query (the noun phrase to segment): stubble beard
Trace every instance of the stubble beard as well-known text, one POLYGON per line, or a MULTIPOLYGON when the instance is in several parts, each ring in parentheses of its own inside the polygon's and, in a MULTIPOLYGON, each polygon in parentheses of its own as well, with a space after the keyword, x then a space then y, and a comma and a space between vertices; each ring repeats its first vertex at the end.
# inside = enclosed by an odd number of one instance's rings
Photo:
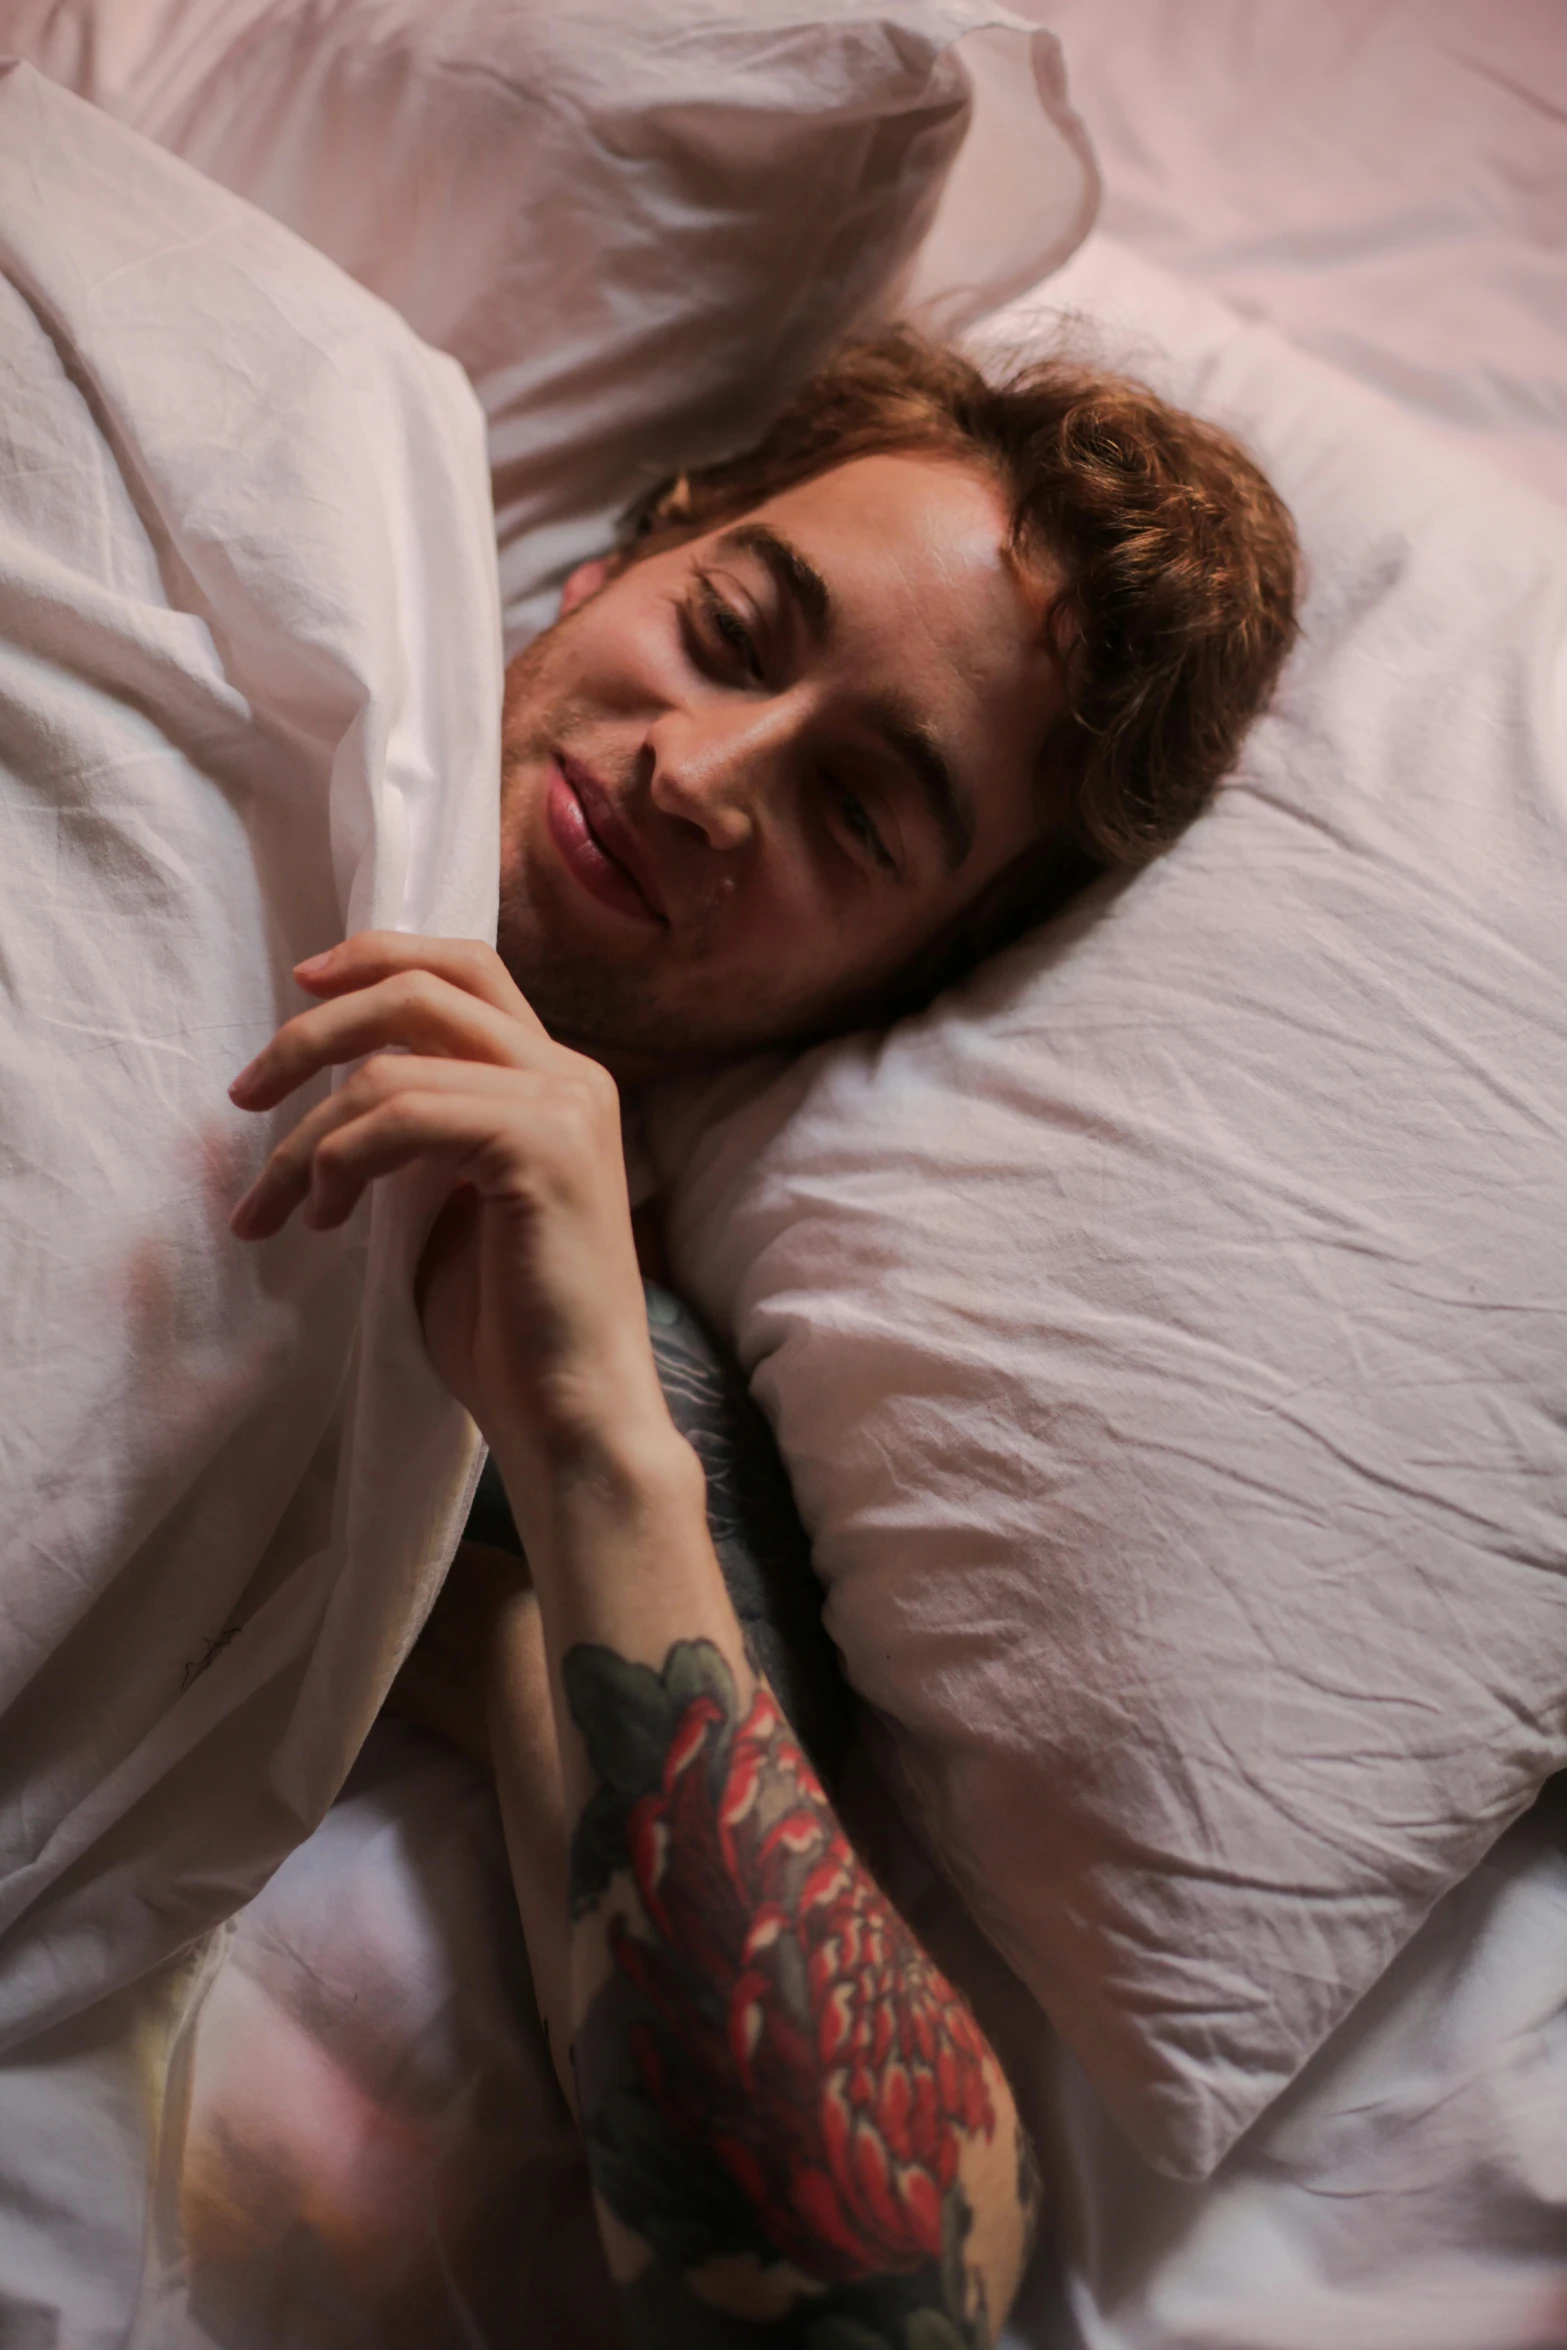
POLYGON ((552 1036, 615 1069, 645 1076, 691 1066, 737 1048, 714 1037, 711 1027, 668 999, 670 991, 653 972, 638 973, 633 956, 619 969, 604 948, 575 934, 565 893, 575 886, 562 877, 531 870, 523 843, 512 846, 519 795, 537 792, 554 748, 567 746, 582 729, 556 684, 558 654, 575 616, 570 614, 543 633, 507 666, 503 709, 501 776, 502 862, 497 942, 502 961, 552 1036))

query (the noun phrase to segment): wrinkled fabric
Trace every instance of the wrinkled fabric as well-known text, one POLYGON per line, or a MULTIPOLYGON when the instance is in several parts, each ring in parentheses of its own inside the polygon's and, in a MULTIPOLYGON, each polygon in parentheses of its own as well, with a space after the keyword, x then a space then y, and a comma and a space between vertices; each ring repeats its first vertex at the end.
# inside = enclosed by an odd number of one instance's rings
POLYGON ((584 2147, 558 2088, 538 2018, 493 1790, 452 1747, 393 1721, 378 1725, 329 1817, 231 1926, 188 2048, 190 2096, 169 2214, 181 2257, 160 2309, 159 2350, 271 2350, 317 2338, 373 2343, 380 2350, 475 2350, 475 2345, 617 2344, 616 2300, 596 2234, 584 2147))
POLYGON ((1061 2179, 1070 2255, 1064 2289, 1054 2273, 1040 2276, 1013 2320, 1027 2350, 1502 2350, 1557 2350, 1567 2334, 1567 1793, 1558 1783, 1444 1900, 1344 2024, 1208 2181, 1196 2186, 1163 2177, 1140 2158, 1069 2054, 1036 2046, 1033 2115, 1061 2179))
MULTIPOLYGON (((383 1718, 328 1818, 235 1921, 181 2054, 190 2091, 163 2224, 179 2244, 181 2283, 160 2311, 163 2350, 281 2350, 318 2322, 385 2350, 470 2350, 477 2343, 611 2347, 622 2335, 593 2214, 585 2150, 558 2092, 536 2010, 493 1790, 445 1742, 383 1718)), ((820 1771, 837 1787, 847 1741, 843 1684, 820 1624, 820 1591, 771 1439, 735 1370, 675 1298, 649 1283, 646 1298, 655 1359, 672 1416, 706 1470, 709 1531, 746 1638, 820 1771)), ((469 1519, 468 1537, 517 1552, 517 1530, 492 1461, 469 1519)))
MULTIPOLYGON (((104 1999, 121 1990, 137 2016, 128 2082, 104 2091, 130 2180, 144 2176, 158 2124, 142 2098, 185 1997, 159 1974, 250 1895, 330 1804, 446 1566, 476 1465, 476 1435, 428 1365, 411 1303, 411 1272, 431 1202, 418 1182, 386 1185, 344 1233, 234 1242, 226 1216, 273 1144, 324 1087, 257 1119, 230 1107, 227 1082, 303 999, 290 965, 363 925, 494 936, 500 633, 480 416, 458 369, 286 232, 22 65, 0 73, 0 1187, 0 2309, 26 2306, 36 2140, 29 2090, 45 2032, 99 2047, 104 1999)), ((112 2228, 82 2178, 82 2225, 112 2228)), ((62 2342, 99 2338, 63 2317, 62 2342)))
MULTIPOLYGON (((156 2216, 181 2253, 182 2282, 161 2307, 158 2350, 274 2350, 316 2323, 395 2350, 472 2350, 476 2343, 559 2350, 620 2340, 582 2146, 556 2089, 534 2004, 491 1791, 444 1742, 383 1720, 328 1818, 230 1927, 181 2056, 179 2157, 166 2162, 156 2216)), ((1024 1990, 953 1902, 866 1769, 852 1766, 842 1808, 856 1842, 922 1941, 971 1999, 1008 2072, 1046 2168, 1046 2215, 1039 2252, 1004 2338, 1008 2350, 1323 2350, 1556 2350, 1567 2311, 1567 2154, 1567 1801, 1553 1790, 1436 1909, 1384 1977, 1269 2113, 1202 2186, 1172 2181, 1144 2163, 1024 1990)), ((80 2249, 83 2221, 73 2209, 64 2234, 80 2249)))
POLYGON ((1388 396, 1460 445, 1567 505, 1567 33, 1557 0, 1315 0, 1308 9, 1262 0, 1218 7, 1192 0, 1032 0, 1070 58, 1073 99, 1101 155, 1106 185, 1101 227, 1153 262, 1218 291, 1239 313, 1273 322, 1301 347, 1388 396))
POLYGON ((649 1125, 671 1175, 675 1275, 734 1340, 777 1431, 830 1593, 828 1623, 941 1857, 1145 2157, 1181 2177, 1209 2173, 1567 1755, 1567 923, 1567 514, 1432 441, 1402 414, 1208 297, 1099 238, 1038 295, 986 324, 999 348, 1039 347, 1070 309, 1183 403, 1239 427, 1298 514, 1310 573, 1302 646, 1215 808, 1158 867, 1086 904, 891 1037, 826 1047, 778 1077, 743 1073, 649 1125))
POLYGON ((968 319, 1036 280, 1073 250, 1092 218, 1098 185, 1049 34, 988 0, 465 0, 0 0, 0 49, 9 46, 285 221, 402 311, 418 332, 467 367, 487 413, 509 650, 554 618, 556 591, 573 565, 604 550, 624 505, 676 468, 746 443, 836 339, 905 298, 968 319))
MULTIPOLYGON (((1562 2024, 1567 2005, 1560 1816, 1522 1821, 1436 1909, 1380 1983, 1203 2187, 1164 2178, 1138 2153, 1014 1983, 982 2008, 1077 2217, 1071 2306, 1045 2260, 1009 2338, 1034 2350, 1321 2350, 1556 2350, 1562 2338, 1562 2024)), ((231 1968, 213 1979, 171 1969, 129 2014, 93 2010, 85 2052, 62 2027, 50 2058, 77 2067, 96 2114, 144 2113, 154 2078, 190 2095, 188 2016, 205 1996, 213 2066, 194 2080, 202 2147, 216 2244, 237 2240, 220 2198, 230 2183, 285 2239, 296 2303, 326 2330, 346 2319, 293 2223, 318 2219, 377 2273, 462 2252, 463 2214, 479 2229, 523 2212, 518 2271, 542 2248, 552 2281, 580 2279, 581 2159, 564 2136, 540 2047, 529 2031, 493 1821, 461 1765, 380 1733, 344 1802, 238 1921, 231 1968), (489 2168, 464 2168, 464 2133, 472 2130, 489 2168), (118 2068, 112 2090, 94 2067, 107 2044, 118 2068), (504 2089, 505 2115, 482 2105, 485 2082, 504 2089), (154 2065, 160 2033, 176 2062, 154 2065)), ((1267 80, 1268 45, 1251 10, 1168 10, 1178 39, 1144 39, 1127 4, 1108 14, 1084 90, 1116 189, 1193 96, 1178 70, 1211 22, 1231 50, 1210 81, 1216 103, 1255 68, 1261 90, 1244 157, 1255 181, 1238 209, 1275 235, 1269 265, 1238 292, 1289 326, 1288 298, 1306 288, 1323 318, 1351 311, 1364 374, 1399 394, 1397 336, 1425 320, 1447 378, 1402 385, 1413 406, 1431 385, 1458 408, 1489 382, 1503 391, 1496 454, 1527 447, 1528 369, 1490 368, 1504 312, 1490 313, 1484 340, 1465 334, 1506 255, 1478 231, 1521 191, 1498 163, 1467 244, 1396 203, 1398 152, 1417 143, 1421 120, 1375 72, 1356 112, 1324 68, 1324 153, 1335 107, 1386 132, 1391 222, 1432 298, 1390 317, 1392 356, 1376 350, 1379 312, 1409 279, 1394 249, 1370 298, 1352 209, 1293 281, 1302 242, 1268 214, 1265 166, 1289 164, 1285 126, 1304 95, 1300 69, 1267 80)), ((59 2305, 114 2313, 127 2242, 105 2218, 116 2172, 86 2134, 62 2157, 46 2135, 60 2100, 27 2110, 29 2196, 56 2212, 59 2305)), ((1166 282, 1106 263, 1075 290, 1179 350, 1194 370, 1224 344, 1212 313, 1187 354, 1166 282)), ((992 1967, 915 1861, 900 1874, 870 1845, 901 1908, 972 1990, 992 1967)), ((1325 399, 1324 443, 1356 423, 1333 405, 1331 377, 1280 372, 1259 446, 1325 399)), ((1307 537, 1315 561, 1339 492, 1375 507, 1383 439, 1323 486, 1307 537)), ((262 2326, 257 2278, 229 2271, 239 2302, 208 2301, 206 2316, 226 2350, 262 2326)), ((1181 127, 1219 188, 1241 124, 1207 131, 1194 107, 1181 127)), ((599 2338, 529 2295, 529 2343, 599 2338)), ((43 2285, 5 2310, 21 2340, 47 2339, 43 2285)), ((1325 759, 1356 723, 1351 708, 1326 718, 1307 751, 1325 759)), ((155 2243, 175 2208, 167 2163, 149 2196, 155 2243)), ((1471 751, 1528 736, 1528 714, 1469 738, 1471 751)), ((1171 219, 1195 182, 1184 161, 1160 190, 1171 219)), ((1387 539, 1389 573, 1409 564, 1402 515, 1387 539)), ((1344 598, 1316 607, 1330 634, 1353 619, 1344 598)), ((159 2350, 176 2338, 168 2309, 144 2339, 159 2350)), ((453 2339, 469 2343, 461 2301, 448 2301, 453 2339)), ((1474 73, 1505 105, 1504 68, 1489 74, 1474 73)), ((1344 40, 1346 71, 1367 48, 1344 40)), ((1279 10, 1272 28, 1308 20, 1279 10)))
MULTIPOLYGON (((1140 2156, 1082 2070, 917 1860, 853 1809, 853 1824, 901 1909, 973 1996, 1017 2083, 1058 2196, 1070 2255, 1067 2285, 1046 2245, 1007 2340, 1034 2350, 1314 2350, 1554 2350, 1563 2337, 1563 2074, 1567 1989, 1560 1807, 1522 1820, 1433 1912, 1389 1970, 1203 2186, 1169 2180, 1140 2156)), ((216 2211, 207 2322, 219 2342, 267 2338, 255 2290, 245 2291, 242 2212, 288 2262, 292 2302, 343 2322, 309 2235, 362 2258, 375 2284, 450 2260, 445 2323, 464 2341, 462 2307, 484 2319, 464 2252, 509 2210, 520 2217, 510 2272, 524 2285, 530 2344, 595 2340, 594 2317, 560 2311, 547 2289, 590 2291, 599 2268, 580 2231, 587 2200, 579 2153, 563 2136, 549 2166, 511 2173, 483 2080, 506 2083, 506 2123, 519 2147, 545 2145, 559 2115, 515 1976, 515 1937, 465 1872, 505 1899, 493 1826, 460 1766, 380 1733, 345 1802, 236 1924, 233 1970, 205 2013, 194 2091, 197 2155, 185 2172, 216 2211), (484 2139, 488 2168, 462 2171, 467 2130, 484 2139)), ((1341 473, 1319 464, 1320 500, 1299 501, 1314 565, 1328 563, 1388 444, 1354 453, 1365 411, 1335 406, 1332 378, 1281 369, 1252 383, 1273 438, 1324 398, 1323 447, 1345 435, 1352 460, 1341 473)), ((1431 283, 1445 266, 1445 304, 1426 308, 1457 403, 1501 374, 1459 331, 1504 253, 1500 173, 1490 174, 1483 215, 1424 255, 1431 283)), ((1106 263, 1076 291, 1183 352, 1194 369, 1234 322, 1167 309, 1169 283, 1106 263)), ((1093 98, 1157 73, 1188 104, 1170 53, 1127 39, 1086 85, 1095 132, 1105 143, 1112 207, 1141 148, 1093 98)), ((1423 187, 1426 125, 1376 78, 1353 118, 1380 122, 1392 224, 1401 151, 1423 187)), ((1246 10, 1221 12, 1235 76, 1250 65, 1279 108, 1300 98, 1299 75, 1266 78, 1268 45, 1246 10)), ((1347 221, 1340 268, 1324 231, 1313 297, 1355 306, 1365 273, 1347 221)), ((1264 116, 1243 160, 1261 219, 1291 155, 1264 116)), ((1355 706, 1335 713, 1330 670, 1320 757, 1357 723, 1355 706)), ((1273 241, 1275 315, 1293 292, 1290 239, 1273 241)), ((1326 606, 1328 635, 1347 636, 1354 614, 1326 606)), ((1186 14, 1197 56, 1208 12, 1186 14)), ((1532 378, 1520 366, 1513 383, 1523 415, 1532 378)), ((913 1484, 921 1458, 903 1454, 896 1473, 913 1484)), ((1279 38, 1302 21, 1282 11, 1271 20, 1279 38)), ((1333 172, 1321 172, 1322 202, 1338 201, 1333 172)), ((1355 314, 1368 350, 1375 306, 1355 314)), ((1390 531, 1390 567, 1412 560, 1390 531)), ((1200 112, 1181 133, 1202 143, 1200 112)), ((1346 40, 1345 69, 1365 53, 1346 40)))

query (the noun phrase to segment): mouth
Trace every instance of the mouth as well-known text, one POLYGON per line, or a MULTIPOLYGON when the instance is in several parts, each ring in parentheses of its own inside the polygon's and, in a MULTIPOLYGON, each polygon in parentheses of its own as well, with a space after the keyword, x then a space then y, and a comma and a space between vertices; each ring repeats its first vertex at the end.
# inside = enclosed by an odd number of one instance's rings
POLYGON ((587 893, 625 917, 667 928, 668 915, 644 849, 616 811, 608 791, 590 771, 563 752, 554 753, 546 800, 546 815, 551 835, 569 874, 587 893))

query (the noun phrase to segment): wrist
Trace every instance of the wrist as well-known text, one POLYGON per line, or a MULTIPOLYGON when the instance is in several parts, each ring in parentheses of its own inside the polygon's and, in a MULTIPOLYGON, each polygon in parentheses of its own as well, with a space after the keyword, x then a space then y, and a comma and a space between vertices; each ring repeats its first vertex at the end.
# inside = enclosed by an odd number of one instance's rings
POLYGON ((706 1530, 706 1480, 697 1454, 674 1425, 659 1389, 650 1402, 551 1422, 546 1436, 518 1431, 491 1441, 536 1582, 548 1578, 556 1562, 579 1546, 697 1525, 706 1530))
POLYGON ((545 1353, 520 1344, 508 1357, 491 1360, 484 1394, 475 1415, 503 1473, 511 1463, 531 1479, 614 1468, 617 1456, 650 1453, 673 1428, 643 1319, 584 1335, 571 1332, 569 1342, 545 1353))

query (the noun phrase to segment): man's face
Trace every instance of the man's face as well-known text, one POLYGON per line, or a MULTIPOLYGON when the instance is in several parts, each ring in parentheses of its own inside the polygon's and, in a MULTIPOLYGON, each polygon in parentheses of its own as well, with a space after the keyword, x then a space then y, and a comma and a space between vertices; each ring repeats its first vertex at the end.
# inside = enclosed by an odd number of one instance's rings
POLYGON ((979 471, 914 456, 857 459, 768 501, 736 523, 616 570, 589 565, 569 583, 562 620, 509 666, 503 722, 501 954, 551 1031, 627 1074, 821 1032, 874 996, 1041 833, 1035 766, 1061 707, 1060 679, 1043 630, 1049 588, 1024 580, 1002 551, 1007 519, 999 493, 979 471))

